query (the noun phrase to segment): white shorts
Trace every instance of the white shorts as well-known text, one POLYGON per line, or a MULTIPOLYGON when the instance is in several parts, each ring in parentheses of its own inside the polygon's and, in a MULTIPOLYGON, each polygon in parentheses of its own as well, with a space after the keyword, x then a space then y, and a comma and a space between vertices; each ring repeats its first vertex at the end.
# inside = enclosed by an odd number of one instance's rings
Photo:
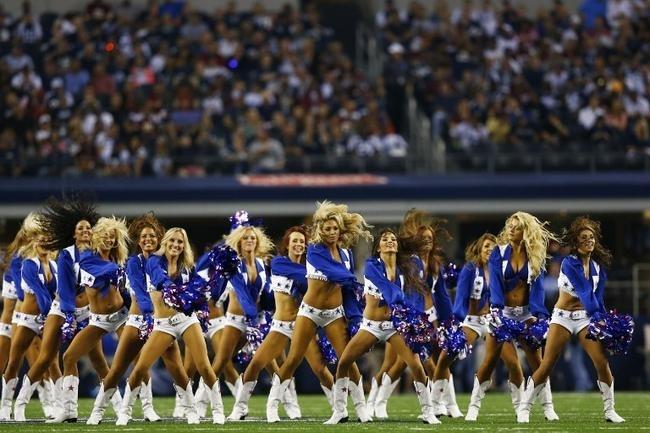
POLYGON ((166 333, 177 339, 181 339, 184 332, 191 326, 195 324, 199 324, 199 322, 195 315, 188 316, 183 313, 178 313, 173 316, 168 318, 154 318, 154 324, 153 331, 158 331, 166 333))
POLYGON ((306 317, 315 323, 319 327, 323 328, 340 318, 344 317, 344 310, 342 305, 339 306, 333 309, 328 309, 324 310, 313 307, 303 302, 302 302, 299 308, 297 315, 306 317))
POLYGON ((578 310, 570 311, 554 308, 550 324, 557 324, 568 330, 572 335, 576 335, 583 329, 589 325, 590 319, 586 311, 587 310, 578 310))
POLYGON ((282 334, 286 336, 291 340, 295 327, 295 321, 282 321, 274 319, 273 318, 269 332, 277 332, 282 334))
POLYGON ((437 311, 434 305, 432 307, 428 309, 424 312, 427 316, 429 322, 432 323, 437 320, 438 320, 437 311))
POLYGON ((520 322, 524 322, 534 317, 531 313, 528 306, 523 306, 513 307, 505 306, 503 309, 503 316, 520 322))
POLYGON ((204 333, 205 336, 211 340, 217 332, 223 329, 225 325, 225 316, 221 316, 209 320, 209 324, 207 332, 204 333))
POLYGON ((18 321, 18 316, 20 313, 16 311, 14 311, 12 315, 12 319, 11 322, 13 325, 17 325, 18 321))
POLYGON ((11 339, 12 335, 12 324, 0 323, 0 337, 6 337, 10 339, 11 339))
POLYGON ((235 328, 239 330, 243 333, 245 333, 247 329, 246 317, 243 315, 237 315, 227 312, 226 311, 224 323, 224 326, 229 326, 235 328))
POLYGON ((121 309, 116 312, 108 314, 101 314, 91 313, 90 315, 89 326, 97 327, 104 330, 109 333, 114 332, 118 329, 127 321, 128 315, 128 309, 124 305, 121 309))
POLYGON ((481 316, 475 315, 467 315, 464 320, 461 326, 470 329, 478 334, 478 338, 481 338, 489 333, 489 329, 488 322, 490 315, 486 314, 481 316))
MULTIPOLYGON (((79 307, 75 308, 74 315, 76 322, 80 322, 90 317, 90 310, 88 305, 83 307, 79 307)), ((53 300, 50 310, 48 315, 55 315, 65 319, 65 313, 63 313, 60 307, 60 302, 57 300, 53 300)))
POLYGON ((10 299, 14 300, 18 299, 16 290, 14 284, 6 281, 3 278, 2 293, 1 292, 3 299, 10 299))
POLYGON ((16 325, 19 326, 25 327, 33 331, 36 335, 40 335, 42 331, 42 326, 44 325, 44 321, 38 320, 38 315, 33 315, 21 313, 17 313, 16 318, 16 325))
POLYGON ((137 329, 141 329, 140 328, 144 322, 144 315, 129 314, 127 320, 125 324, 125 327, 132 327, 137 329))
POLYGON ((393 323, 389 320, 383 321, 377 321, 371 320, 364 318, 361 322, 359 330, 364 330, 370 333, 374 336, 380 341, 384 342, 391 338, 397 331, 394 327, 393 323))

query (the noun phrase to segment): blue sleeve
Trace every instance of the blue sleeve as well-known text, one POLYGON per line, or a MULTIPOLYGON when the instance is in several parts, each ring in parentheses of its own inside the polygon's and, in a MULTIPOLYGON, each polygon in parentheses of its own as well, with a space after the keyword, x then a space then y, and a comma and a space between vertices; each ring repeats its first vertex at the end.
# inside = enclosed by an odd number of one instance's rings
POLYGON ((469 300, 473 284, 475 273, 474 265, 471 263, 466 263, 460 273, 457 285, 457 290, 453 307, 453 315, 457 320, 462 321, 466 317, 469 307, 469 300))
POLYGON ((436 309, 438 316, 441 320, 445 320, 449 319, 452 315, 452 305, 451 300, 447 291, 445 281, 440 272, 439 272, 437 281, 434 287, 434 301, 436 309))
POLYGON ((197 273, 203 270, 209 266, 209 259, 210 255, 209 252, 202 255, 197 262, 195 266, 195 272, 197 273))
POLYGON ((70 255, 68 250, 61 250, 57 259, 57 288, 61 311, 65 313, 74 313, 76 305, 76 295, 77 277, 74 268, 74 260, 70 255))
POLYGON ((145 266, 145 270, 150 279, 151 284, 156 288, 156 290, 160 291, 164 288, 174 283, 169 277, 166 270, 163 268, 162 257, 157 255, 153 255, 149 257, 145 266))
POLYGON ((538 318, 549 318, 549 313, 545 305, 545 297, 543 281, 546 274, 543 270, 532 283, 530 288, 529 303, 531 313, 538 318))
POLYGON ((36 297, 40 312, 40 313, 45 315, 49 312, 52 302, 51 294, 45 285, 39 280, 38 267, 33 261, 29 260, 23 261, 21 274, 23 282, 32 289, 36 297))
POLYGON ((565 274, 571 283, 585 309, 590 316, 597 312, 604 312, 593 291, 591 283, 584 275, 583 266, 579 259, 570 257, 568 257, 563 260, 561 268, 562 273, 565 274))
POLYGON ((127 261, 126 269, 126 273, 131 289, 135 296, 137 304, 143 314, 153 312, 153 307, 149 293, 147 292, 145 275, 140 263, 140 257, 134 256, 127 261))
POLYGON ((21 283, 22 279, 21 273, 22 263, 22 259, 17 256, 11 260, 10 268, 18 300, 23 301, 24 299, 24 294, 21 283))
POLYGON ((505 304, 504 298, 504 283, 501 269, 502 263, 502 259, 499 247, 495 247, 490 256, 488 263, 488 267, 490 278, 490 302, 492 306, 499 308, 503 308, 505 304))
POLYGON ((372 258, 365 262, 364 278, 374 285, 381 292, 384 302, 390 306, 398 302, 404 302, 404 294, 401 288, 386 278, 381 268, 381 265, 378 259, 372 258))
POLYGON ((599 281, 595 292, 595 296, 600 306, 600 310, 604 312, 607 311, 604 302, 604 291, 607 279, 607 275, 603 267, 601 265, 599 275, 599 281))

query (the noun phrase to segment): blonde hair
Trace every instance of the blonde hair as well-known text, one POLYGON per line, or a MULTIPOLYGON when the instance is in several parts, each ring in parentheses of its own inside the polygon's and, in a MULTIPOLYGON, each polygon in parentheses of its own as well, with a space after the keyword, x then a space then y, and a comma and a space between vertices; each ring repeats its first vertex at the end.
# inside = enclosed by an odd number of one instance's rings
POLYGON ((97 222, 93 228, 92 234, 91 247, 93 251, 99 252, 103 242, 102 236, 112 230, 115 232, 115 245, 111 250, 109 256, 113 261, 119 265, 124 265, 128 256, 128 245, 130 241, 126 224, 124 219, 119 219, 114 216, 109 217, 101 217, 97 222))
POLYGON ((491 241, 496 244, 497 242, 497 237, 491 233, 486 232, 477 239, 468 245, 465 251, 465 259, 467 262, 471 262, 477 265, 485 265, 482 261, 481 252, 485 241, 491 241))
POLYGON ((503 245, 508 244, 507 226, 511 220, 516 219, 519 221, 519 225, 523 231, 523 241, 532 272, 531 278, 536 278, 546 268, 547 250, 548 245, 551 240, 560 242, 557 236, 548 230, 546 227, 550 222, 546 221, 542 222, 534 216, 528 213, 519 211, 508 217, 502 230, 498 236, 498 244, 503 245))
POLYGON ((180 233, 184 242, 183 250, 179 259, 179 269, 191 270, 194 265, 194 255, 187 233, 184 228, 176 227, 172 227, 165 232, 160 243, 160 247, 154 254, 161 256, 165 256, 167 246, 172 236, 177 233, 180 233))
POLYGON ((367 224, 363 216, 357 213, 348 213, 348 205, 340 204, 336 204, 327 200, 316 203, 318 207, 316 211, 313 215, 313 223, 312 236, 309 242, 314 244, 323 242, 322 233, 322 229, 325 222, 329 220, 335 220, 340 230, 340 246, 344 248, 349 248, 354 245, 362 238, 372 242, 373 238, 369 230, 372 226, 367 224))
POLYGON ((242 225, 231 231, 225 238, 225 243, 236 251, 240 256, 241 254, 240 243, 247 231, 252 231, 257 239, 256 245, 254 253, 255 257, 266 258, 271 255, 274 247, 273 243, 265 233, 263 229, 259 227, 242 225))
POLYGON ((32 211, 24 220, 18 235, 16 236, 17 240, 21 236, 20 244, 15 252, 22 258, 34 257, 37 255, 36 250, 36 243, 39 235, 44 234, 43 227, 40 220, 40 215, 32 211))

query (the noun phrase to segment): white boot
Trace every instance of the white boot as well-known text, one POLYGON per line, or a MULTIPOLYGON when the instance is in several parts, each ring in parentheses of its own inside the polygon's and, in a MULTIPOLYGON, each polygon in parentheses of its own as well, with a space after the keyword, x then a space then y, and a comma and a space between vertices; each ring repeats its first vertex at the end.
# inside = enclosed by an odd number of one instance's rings
POLYGON ((119 391, 113 393, 110 400, 113 410, 117 416, 121 410, 122 406, 122 399, 121 395, 119 391))
POLYGON ((620 416, 615 412, 614 385, 614 380, 609 386, 605 383, 597 380, 597 384, 601 392, 602 399, 604 404, 604 410, 605 418, 607 422, 618 423, 622 423, 626 420, 620 416))
POLYGON ((173 412, 173 418, 185 418, 184 408, 182 404, 181 398, 179 393, 176 393, 175 398, 175 404, 173 412))
POLYGON ((453 376, 454 375, 450 374, 448 381, 447 387, 444 392, 443 397, 448 415, 453 418, 459 418, 464 417, 458 406, 456 399, 455 389, 453 376))
POLYGON ((481 402, 484 397, 487 390, 490 387, 491 383, 489 380, 482 383, 479 383, 478 379, 475 375, 474 383, 467 412, 465 419, 467 421, 476 421, 478 417, 479 411, 481 406, 481 402))
POLYGON ((289 418, 293 420, 301 418, 301 410, 298 402, 297 395, 295 387, 295 380, 293 377, 283 396, 282 402, 286 413, 289 418))
MULTIPOLYGON (((192 381, 190 380, 186 386, 185 390, 183 390, 178 386, 175 385, 177 392, 181 393, 181 398, 185 416, 188 424, 200 424, 200 419, 196 410, 194 396, 192 389, 192 381)), ((218 381, 214 383, 218 385, 218 381)), ((223 408, 222 413, 223 415, 223 408)))
POLYGON ((102 421, 105 410, 109 403, 113 394, 116 392, 117 388, 111 388, 107 390, 104 390, 103 382, 100 386, 100 388, 95 400, 93 409, 86 423, 88 425, 98 425, 102 421))
POLYGON ((11 414, 13 398, 17 384, 17 378, 13 378, 8 381, 5 380, 4 375, 2 381, 2 395, 0 405, 0 421, 9 421, 11 417, 11 414))
POLYGON ((49 406, 49 414, 45 414, 47 418, 53 418, 57 413, 59 407, 57 404, 57 400, 59 396, 56 391, 54 382, 50 379, 44 379, 42 380, 44 392, 49 406))
POLYGON ((286 389, 289 385, 291 379, 288 379, 282 382, 277 374, 274 374, 272 380, 272 385, 267 401, 266 410, 267 422, 272 423, 279 422, 280 418, 278 414, 278 408, 282 397, 286 389))
MULTIPOLYGON (((225 422, 224 412, 224 408, 221 395, 220 390, 219 380, 217 380, 209 391, 209 396, 212 409, 213 424, 218 424, 223 425, 225 422)), ((207 384, 203 386, 207 388, 207 384)))
POLYGON ((131 420, 132 414, 133 405, 140 392, 141 385, 131 389, 130 384, 127 382, 124 394, 122 401, 122 405, 118 413, 116 425, 121 426, 127 425, 130 420, 131 420))
POLYGON ((234 384, 227 381, 224 381, 226 385, 233 397, 234 397, 237 395, 238 389, 238 382, 241 383, 241 377, 238 377, 237 381, 234 384))
POLYGON ((440 420, 436 417, 434 413, 431 395, 429 387, 421 382, 414 381, 414 386, 421 408, 422 413, 421 416, 422 421, 428 424, 441 424, 440 420))
POLYGON ((448 386, 448 380, 444 379, 440 379, 433 382, 433 386, 429 388, 431 396, 433 412, 435 416, 444 416, 447 414, 445 398, 445 392, 448 386))
POLYGON ((546 383, 535 385, 531 375, 528 380, 526 386, 524 393, 523 393, 517 414, 517 423, 529 423, 529 418, 530 412, 532 405, 535 400, 543 390, 546 384, 546 383))
POLYGON ((231 414, 227 418, 228 421, 239 421, 244 419, 248 414, 248 403, 251 397, 257 381, 249 381, 244 383, 239 390, 231 414))
POLYGON ((152 422, 157 422, 161 420, 161 418, 156 412, 153 406, 152 381, 150 377, 148 382, 143 382, 140 389, 139 397, 141 402, 143 414, 145 421, 152 422))
POLYGON ((388 419, 387 408, 387 402, 390 396, 395 388, 399 383, 400 379, 398 379, 393 382, 388 374, 384 373, 382 376, 382 380, 376 395, 374 410, 374 414, 377 419, 381 420, 388 419))
POLYGON ((206 386, 202 377, 201 377, 198 384, 194 399, 195 399, 196 410, 198 417, 205 417, 206 411, 210 403, 210 389, 206 386))
MULTIPOLYGON (((27 375, 24 375, 22 385, 18 395, 14 404, 14 420, 18 422, 26 422, 25 413, 25 409, 31 398, 34 392, 39 386, 40 382, 32 383, 27 375)), ((47 399, 43 387, 41 387, 43 395, 42 401, 47 399)), ((45 408, 45 404, 43 407, 45 408)))
POLYGON ((333 424, 344 423, 348 421, 347 401, 348 393, 349 378, 345 377, 336 380, 333 387, 333 404, 334 410, 332 416, 323 424, 333 424))
POLYGON ((367 399, 367 403, 366 405, 370 416, 373 417, 376 415, 374 414, 375 408, 375 403, 379 388, 377 381, 373 375, 371 382, 371 387, 367 399))
POLYGON ((61 398, 62 408, 55 418, 46 420, 46 423, 76 422, 78 417, 78 393, 79 379, 77 376, 69 375, 63 377, 61 383, 61 398))
POLYGON ((370 422, 374 419, 370 415, 367 408, 364 392, 362 379, 360 378, 359 384, 356 384, 351 381, 349 383, 349 390, 350 396, 353 402, 357 416, 360 422, 364 423, 366 422, 370 422))
MULTIPOLYGON (((38 392, 38 396, 45 418, 51 418, 53 414, 51 401, 47 392, 46 391, 44 384, 45 381, 41 381, 36 383, 36 388, 34 389, 38 392)), ((14 418, 17 422, 16 415, 16 411, 14 407, 14 418)), ((23 417, 24 419, 24 412, 23 417)))
POLYGON ((514 383, 508 381, 508 387, 509 387, 512 404, 516 414, 518 414, 520 408, 521 400, 523 396, 525 389, 525 381, 523 381, 518 388, 514 383))
POLYGON ((545 386, 541 393, 539 394, 538 399, 539 402, 542 406, 544 414, 546 420, 551 421, 558 421, 559 417, 555 411, 552 396, 550 383, 550 379, 547 379, 545 386))
POLYGON ((334 410, 333 405, 333 391, 325 386, 326 385, 321 384, 321 389, 322 389, 331 408, 334 410))

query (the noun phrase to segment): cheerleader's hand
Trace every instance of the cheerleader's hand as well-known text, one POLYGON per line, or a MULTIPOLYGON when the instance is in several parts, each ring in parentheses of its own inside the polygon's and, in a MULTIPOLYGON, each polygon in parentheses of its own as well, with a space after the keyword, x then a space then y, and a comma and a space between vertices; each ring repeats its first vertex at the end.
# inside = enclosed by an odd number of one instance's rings
POLYGON ((502 319, 502 309, 498 307, 492 306, 490 309, 490 314, 489 312, 490 317, 488 319, 488 324, 491 329, 494 329, 500 327, 503 323, 501 319, 502 319))
POLYGON ((153 329, 154 321, 152 313, 148 312, 149 313, 143 313, 143 320, 141 324, 138 329, 138 336, 141 341, 146 341, 153 329))

